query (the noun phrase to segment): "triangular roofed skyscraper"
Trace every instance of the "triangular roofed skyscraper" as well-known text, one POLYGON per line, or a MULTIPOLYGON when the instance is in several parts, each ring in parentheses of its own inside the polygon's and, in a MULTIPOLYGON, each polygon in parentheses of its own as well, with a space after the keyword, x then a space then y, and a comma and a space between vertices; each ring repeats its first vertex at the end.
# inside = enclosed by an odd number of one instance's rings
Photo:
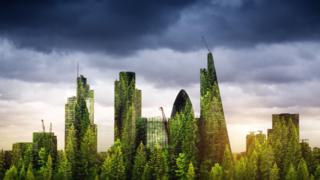
POLYGON ((199 146, 201 162, 201 169, 206 172, 211 170, 209 169, 216 163, 222 163, 225 150, 231 151, 229 140, 223 108, 220 93, 217 76, 214 64, 213 56, 210 51, 207 56, 207 69, 200 69, 200 96, 201 94, 200 105, 201 108, 200 113, 200 120, 199 125, 200 131, 200 142, 199 146))

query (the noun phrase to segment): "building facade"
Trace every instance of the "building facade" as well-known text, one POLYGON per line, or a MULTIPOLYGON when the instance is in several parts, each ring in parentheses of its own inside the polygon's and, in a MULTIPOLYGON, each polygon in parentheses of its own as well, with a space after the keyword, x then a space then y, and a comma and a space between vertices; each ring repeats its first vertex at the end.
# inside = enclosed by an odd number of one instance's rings
POLYGON ((227 129, 219 88, 217 76, 214 64, 213 56, 210 51, 207 56, 207 68, 200 70, 200 121, 199 125, 200 133, 200 145, 199 145, 201 164, 201 168, 204 172, 208 172, 212 166, 216 163, 220 163, 222 162, 225 149, 231 151, 227 129))

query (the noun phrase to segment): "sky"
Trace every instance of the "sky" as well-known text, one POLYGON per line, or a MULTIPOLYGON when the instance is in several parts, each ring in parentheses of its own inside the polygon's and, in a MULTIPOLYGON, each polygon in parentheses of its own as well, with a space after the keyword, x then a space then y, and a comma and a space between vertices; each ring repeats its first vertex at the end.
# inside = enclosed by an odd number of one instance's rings
POLYGON ((87 77, 91 88, 95 90, 95 121, 98 126, 98 150, 104 151, 113 144, 114 98, 114 83, 120 71, 136 71, 137 88, 142 89, 142 115, 146 117, 161 116, 159 107, 163 106, 167 115, 170 115, 174 100, 180 89, 185 89, 190 96, 196 116, 199 116, 200 90, 199 80, 200 68, 206 67, 206 55, 208 51, 200 38, 204 36, 214 57, 232 150, 237 153, 245 150, 245 136, 251 131, 261 130, 265 133, 271 126, 271 115, 277 113, 300 113, 300 138, 309 140, 311 146, 320 146, 320 50, 320 2, 316 0, 161 0, 31 0, 26 3, 22 0, 4 0, 0 6, 0 148, 11 149, 13 143, 32 141, 32 132, 41 131, 41 119, 44 119, 47 130, 51 121, 54 131, 58 137, 58 148, 63 150, 64 140, 64 106, 68 97, 76 94, 76 63, 80 63, 80 73, 87 77))

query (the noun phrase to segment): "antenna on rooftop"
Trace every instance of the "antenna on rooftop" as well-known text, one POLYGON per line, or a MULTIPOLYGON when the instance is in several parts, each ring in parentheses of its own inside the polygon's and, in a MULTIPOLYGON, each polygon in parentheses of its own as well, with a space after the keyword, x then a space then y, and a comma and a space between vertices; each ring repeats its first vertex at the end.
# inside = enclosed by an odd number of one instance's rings
POLYGON ((210 50, 207 42, 204 36, 201 36, 201 38, 205 46, 205 48, 209 51, 207 52, 211 52, 211 50, 210 50))

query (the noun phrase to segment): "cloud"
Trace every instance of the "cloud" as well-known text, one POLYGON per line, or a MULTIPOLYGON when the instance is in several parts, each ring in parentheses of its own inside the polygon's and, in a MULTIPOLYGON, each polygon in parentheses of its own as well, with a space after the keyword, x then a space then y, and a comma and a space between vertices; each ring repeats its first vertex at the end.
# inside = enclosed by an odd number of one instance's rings
POLYGON ((126 56, 140 50, 149 49, 167 48, 182 51, 197 50, 203 47, 200 37, 205 35, 211 47, 224 46, 233 47, 254 46, 261 43, 279 43, 297 41, 319 41, 320 19, 319 1, 313 0, 302 1, 296 0, 184 0, 149 1, 145 0, 140 1, 106 0, 82 0, 78 1, 72 0, 65 1, 57 0, 47 0, 43 1, 35 0, 25 3, 14 0, 2 3, 0 10, 0 36, 14 41, 18 46, 35 48, 43 51, 60 50, 102 51, 114 55, 126 56))
POLYGON ((43 1, 35 0, 25 3, 15 0, 2 3, 0 10, 0 21, 2 22, 0 26, 0 34, 15 41, 18 45, 31 47, 43 50, 62 49, 101 50, 121 54, 150 45, 148 39, 155 34, 160 34, 165 31, 167 27, 174 23, 179 19, 181 10, 194 2, 191 0, 176 0, 154 1, 144 0, 140 1, 106 0, 82 0, 78 1, 74 0, 63 1, 59 0, 49 0, 43 1))

